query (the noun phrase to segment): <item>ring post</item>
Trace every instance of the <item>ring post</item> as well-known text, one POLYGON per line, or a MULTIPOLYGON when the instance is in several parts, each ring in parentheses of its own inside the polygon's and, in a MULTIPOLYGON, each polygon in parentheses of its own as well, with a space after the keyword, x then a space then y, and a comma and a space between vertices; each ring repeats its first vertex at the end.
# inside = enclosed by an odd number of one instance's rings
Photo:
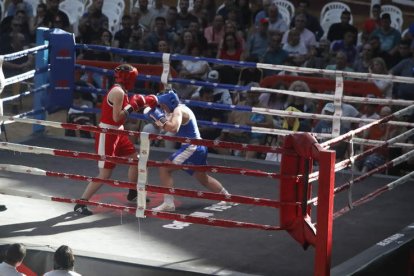
MULTIPOLYGON (((37 70, 46 66, 47 66, 49 58, 49 50, 41 51, 37 52, 35 62, 35 69, 37 70)), ((34 93, 33 110, 41 110, 45 106, 44 103, 47 95, 47 91, 43 90, 38 93, 34 93)), ((36 46, 44 45, 49 43, 46 37, 50 30, 48 28, 40 27, 36 30, 36 46)), ((46 73, 41 73, 35 74, 34 81, 36 89, 47 83, 48 74, 46 73)), ((33 133, 39 132, 43 132, 45 128, 43 125, 33 124, 33 133)), ((44 120, 46 117, 45 112, 38 114, 34 115, 34 119, 44 120)))

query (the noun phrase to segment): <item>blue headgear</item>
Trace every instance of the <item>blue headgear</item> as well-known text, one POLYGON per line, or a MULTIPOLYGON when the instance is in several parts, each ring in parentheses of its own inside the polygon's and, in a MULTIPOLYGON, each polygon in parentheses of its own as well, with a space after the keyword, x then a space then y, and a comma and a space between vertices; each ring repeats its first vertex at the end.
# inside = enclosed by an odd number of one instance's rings
POLYGON ((163 104, 167 106, 171 112, 178 106, 179 102, 179 98, 175 91, 172 89, 170 90, 169 90, 164 93, 157 95, 158 100, 158 104, 163 104))

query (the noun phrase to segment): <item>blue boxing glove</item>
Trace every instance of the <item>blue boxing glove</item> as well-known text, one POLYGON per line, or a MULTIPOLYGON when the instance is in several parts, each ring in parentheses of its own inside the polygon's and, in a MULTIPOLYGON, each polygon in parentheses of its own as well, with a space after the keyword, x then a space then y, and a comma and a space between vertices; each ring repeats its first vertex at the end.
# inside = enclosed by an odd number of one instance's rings
POLYGON ((145 108, 143 113, 144 115, 146 120, 151 122, 158 126, 158 127, 162 127, 166 124, 167 120, 167 119, 163 111, 159 108, 152 108, 148 107, 146 108, 145 108))

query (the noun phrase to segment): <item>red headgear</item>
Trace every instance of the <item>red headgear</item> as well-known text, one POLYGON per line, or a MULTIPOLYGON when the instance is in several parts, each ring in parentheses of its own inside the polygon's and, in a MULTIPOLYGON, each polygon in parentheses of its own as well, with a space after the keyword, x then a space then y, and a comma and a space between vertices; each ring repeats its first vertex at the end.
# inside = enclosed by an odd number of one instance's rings
POLYGON ((125 89, 130 90, 134 88, 135 84, 136 78, 138 75, 138 70, 134 67, 131 65, 127 64, 124 64, 117 66, 114 71, 115 73, 115 82, 122 85, 125 89))

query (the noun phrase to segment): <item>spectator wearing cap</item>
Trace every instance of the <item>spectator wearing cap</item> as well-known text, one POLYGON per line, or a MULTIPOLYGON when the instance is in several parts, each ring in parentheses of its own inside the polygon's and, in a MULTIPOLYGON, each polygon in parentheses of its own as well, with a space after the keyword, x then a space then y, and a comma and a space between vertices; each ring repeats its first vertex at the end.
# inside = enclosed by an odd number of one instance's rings
POLYGON ((372 36, 378 36, 380 40, 381 46, 381 50, 387 52, 391 55, 395 53, 398 49, 398 45, 401 39, 401 33, 397 30, 395 28, 391 27, 391 18, 389 13, 384 13, 381 17, 381 22, 380 27, 373 31, 371 35, 372 36))
MULTIPOLYGON (((354 118, 360 117, 360 113, 354 106, 350 104, 342 103, 341 108, 341 116, 344 117, 356 117, 354 118)), ((350 121, 341 121, 341 128, 344 132, 343 133, 347 132, 349 131, 357 126, 357 124, 349 122, 350 121)), ((323 108, 321 113, 326 114, 326 112, 329 112, 333 114, 335 112, 335 108, 333 103, 327 103, 323 108)))
POLYGON ((259 59, 263 56, 267 49, 269 36, 268 29, 269 22, 267 18, 262 18, 259 23, 260 23, 258 28, 248 35, 248 37, 246 45, 246 51, 245 56, 253 57, 259 59))
MULTIPOLYGON (((354 26, 350 24, 351 15, 350 11, 346 10, 344 10, 341 15, 340 20, 342 20, 338 23, 335 23, 331 25, 328 31, 327 37, 329 41, 333 42, 337 40, 341 40, 345 38, 344 37, 345 33, 349 31, 353 33, 356 38, 358 34, 358 30, 354 26)), ((354 44, 356 45, 356 40, 354 40, 354 44)))
MULTIPOLYGON (((213 100, 215 103, 226 104, 230 105, 233 104, 231 95, 228 89, 222 88, 215 88, 213 89, 214 93, 213 94, 214 98, 213 100)), ((207 82, 214 83, 221 83, 220 74, 217 70, 212 70, 208 73, 207 78, 207 82)), ((199 92, 201 88, 200 88, 193 94, 192 98, 195 99, 200 97, 199 92)))
POLYGON ((24 276, 25 274, 19 272, 17 269, 22 263, 26 255, 26 248, 23 244, 19 243, 15 243, 8 246, 6 253, 5 259, 0 265, 0 275, 9 276, 24 276))
MULTIPOLYGON (((414 43, 411 46, 412 57, 403 60, 390 69, 390 74, 398 76, 410 77, 414 77, 414 43)), ((406 83, 395 83, 394 86, 393 96, 398 99, 414 100, 414 84, 406 83)))

